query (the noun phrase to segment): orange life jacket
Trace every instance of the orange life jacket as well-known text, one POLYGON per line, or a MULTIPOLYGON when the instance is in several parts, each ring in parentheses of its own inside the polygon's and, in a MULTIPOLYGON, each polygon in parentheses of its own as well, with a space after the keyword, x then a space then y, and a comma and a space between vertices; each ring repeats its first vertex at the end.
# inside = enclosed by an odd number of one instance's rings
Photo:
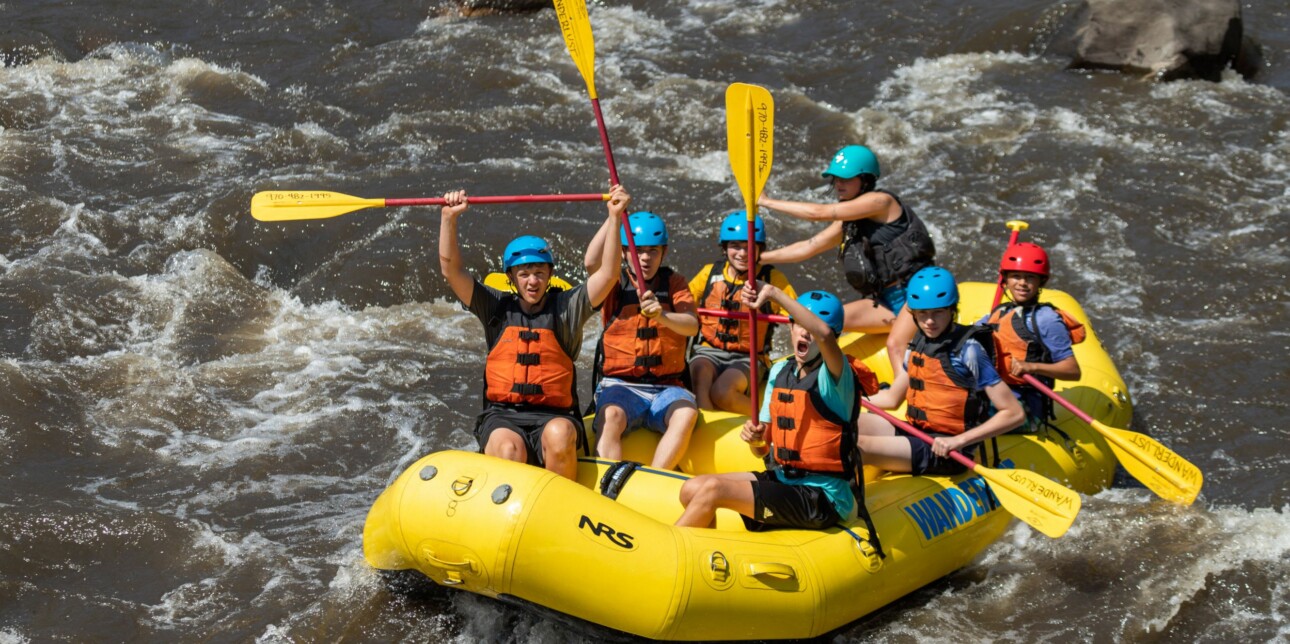
MULTIPOLYGON (((1047 307, 1058 313, 1071 335, 1071 344, 1078 344, 1086 339, 1086 331, 1083 325, 1068 314, 1047 303, 1042 303, 1029 307, 1024 307, 1015 303, 1004 303, 994 309, 987 322, 993 331, 999 375, 1010 386, 1027 385, 1023 379, 1010 375, 1011 365, 1014 360, 1022 360, 1028 362, 1052 363, 1051 353, 1038 334, 1025 326, 1023 312, 1032 315, 1041 307, 1047 307)), ((1040 378, 1048 385, 1052 385, 1051 379, 1040 378)))
POLYGON ((980 424, 987 416, 990 401, 970 377, 959 374, 951 365, 951 356, 958 354, 967 340, 975 338, 988 354, 992 354, 994 345, 987 326, 967 326, 955 323, 954 327, 935 339, 929 339, 920 330, 910 346, 910 354, 908 367, 909 387, 906 396, 908 417, 912 424, 925 431, 957 435, 980 424))
POLYGON ((818 376, 825 368, 821 359, 803 378, 798 376, 798 365, 791 363, 780 369, 774 382, 769 406, 770 420, 766 438, 771 448, 771 457, 781 466, 809 472, 848 477, 850 464, 843 460, 850 447, 855 445, 855 420, 859 405, 854 402, 848 418, 842 418, 825 404, 818 391, 818 376))
POLYGON ((517 295, 506 295, 498 315, 504 316, 506 326, 490 348, 486 362, 485 385, 485 398, 487 402, 525 407, 541 407, 566 411, 578 407, 575 392, 576 375, 573 358, 561 346, 555 333, 558 323, 554 295, 549 297, 543 309, 535 315, 524 314, 517 295))
MULTIPOLYGON (((726 351, 745 354, 749 353, 749 320, 700 316, 702 344, 726 351)), ((750 309, 739 300, 739 291, 742 287, 726 278, 727 261, 714 265, 699 301, 699 307, 747 313, 750 309)), ((767 322, 758 320, 756 328, 759 344, 758 355, 764 361, 771 345, 774 327, 767 322)), ((763 265, 757 275, 758 284, 768 282, 774 266, 763 265)), ((771 313, 771 306, 768 301, 758 310, 762 313, 771 313)))
MULTIPOLYGON (((649 319, 640 314, 639 295, 631 281, 624 273, 615 292, 611 293, 612 302, 606 302, 603 311, 604 330, 597 353, 597 375, 650 384, 681 385, 686 371, 687 338, 667 328, 655 319, 649 319)), ((653 291, 665 312, 672 312, 671 268, 661 267, 652 281, 658 287, 653 291)))

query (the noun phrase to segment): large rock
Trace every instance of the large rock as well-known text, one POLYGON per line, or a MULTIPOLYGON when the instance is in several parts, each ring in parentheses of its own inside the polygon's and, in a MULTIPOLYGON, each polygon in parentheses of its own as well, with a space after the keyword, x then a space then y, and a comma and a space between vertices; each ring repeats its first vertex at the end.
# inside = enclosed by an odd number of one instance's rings
POLYGON ((456 0, 459 9, 463 15, 471 17, 504 13, 525 13, 537 11, 552 6, 552 0, 456 0))
POLYGON ((1197 77, 1218 82, 1224 69, 1231 66, 1247 76, 1252 75, 1256 66, 1257 46, 1243 38, 1243 25, 1239 0, 1081 0, 1072 18, 1054 44, 1055 52, 1072 57, 1071 68, 1113 69, 1136 74, 1150 74, 1161 80, 1197 77))

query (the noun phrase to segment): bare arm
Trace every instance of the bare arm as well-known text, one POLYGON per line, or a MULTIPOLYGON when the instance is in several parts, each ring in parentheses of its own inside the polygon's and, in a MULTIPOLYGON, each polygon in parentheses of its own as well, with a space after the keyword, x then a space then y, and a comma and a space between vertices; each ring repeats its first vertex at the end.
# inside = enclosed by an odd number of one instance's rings
MULTIPOLYGON (((604 243, 605 239, 617 240, 620 218, 614 218, 613 220, 607 219, 598 230, 592 241, 588 245, 584 258, 584 266, 589 276, 596 272, 601 266, 603 257, 604 243)), ((612 196, 610 202, 612 205, 612 196)))
POLYGON ((899 204, 887 193, 872 191, 858 196, 850 200, 827 204, 781 200, 763 196, 758 199, 758 205, 786 214, 795 218, 811 221, 849 221, 863 219, 875 219, 887 221, 891 218, 899 216, 899 204))
POLYGON ((441 227, 439 239, 439 258, 441 271, 455 295, 466 307, 470 306, 474 289, 474 279, 464 267, 461 261, 458 237, 458 218, 468 207, 468 199, 465 191, 453 191, 443 195, 447 203, 441 210, 441 227))
POLYGON ((1025 420, 1025 413, 1009 387, 1004 382, 999 382, 985 388, 985 392, 997 411, 994 416, 976 427, 956 436, 936 438, 933 444, 933 452, 938 456, 945 456, 949 450, 956 450, 1001 434, 1021 425, 1025 420))
POLYGON ((622 186, 617 185, 611 188, 610 199, 607 205, 607 217, 588 247, 586 257, 589 275, 586 285, 588 297, 593 307, 599 307, 617 282, 622 259, 619 231, 621 216, 630 203, 631 197, 622 186), (597 259, 593 269, 592 262, 593 256, 597 259))
POLYGON ((1010 371, 1012 375, 1017 376, 1028 374, 1055 379, 1055 380, 1076 381, 1081 378, 1082 372, 1076 357, 1074 355, 1052 364, 1014 360, 1010 363, 1010 371))
POLYGON ((816 256, 829 250, 837 248, 842 240, 843 229, 842 222, 833 222, 827 227, 806 240, 802 240, 781 248, 770 250, 760 254, 759 261, 768 264, 774 264, 797 263, 816 256))

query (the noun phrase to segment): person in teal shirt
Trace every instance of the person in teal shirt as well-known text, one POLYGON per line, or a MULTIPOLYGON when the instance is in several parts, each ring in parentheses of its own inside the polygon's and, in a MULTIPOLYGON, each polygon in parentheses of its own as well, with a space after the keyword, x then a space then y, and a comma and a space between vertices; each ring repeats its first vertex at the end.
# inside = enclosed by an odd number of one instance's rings
POLYGON ((773 366, 757 423, 748 419, 740 434, 757 457, 771 456, 774 467, 768 472, 744 472, 704 475, 686 481, 679 496, 685 510, 675 525, 694 527, 714 527, 717 508, 727 508, 742 514, 751 529, 778 527, 821 529, 853 518, 857 507, 852 485, 858 482, 859 453, 855 446, 854 424, 858 408, 856 374, 838 344, 844 317, 843 305, 834 294, 813 290, 794 300, 772 284, 762 283, 757 290, 746 284, 740 294, 744 303, 755 310, 769 300, 782 307, 791 317, 790 331, 794 356, 773 366))

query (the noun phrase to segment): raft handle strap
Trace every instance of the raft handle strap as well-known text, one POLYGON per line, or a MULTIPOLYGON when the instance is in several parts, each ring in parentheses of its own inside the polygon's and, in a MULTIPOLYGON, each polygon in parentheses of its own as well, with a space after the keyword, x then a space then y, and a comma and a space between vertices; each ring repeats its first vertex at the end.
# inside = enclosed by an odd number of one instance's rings
POLYGON ((621 461, 611 466, 602 477, 599 485, 601 494, 612 500, 616 500, 623 487, 634 472, 643 466, 641 463, 633 461, 621 461))

